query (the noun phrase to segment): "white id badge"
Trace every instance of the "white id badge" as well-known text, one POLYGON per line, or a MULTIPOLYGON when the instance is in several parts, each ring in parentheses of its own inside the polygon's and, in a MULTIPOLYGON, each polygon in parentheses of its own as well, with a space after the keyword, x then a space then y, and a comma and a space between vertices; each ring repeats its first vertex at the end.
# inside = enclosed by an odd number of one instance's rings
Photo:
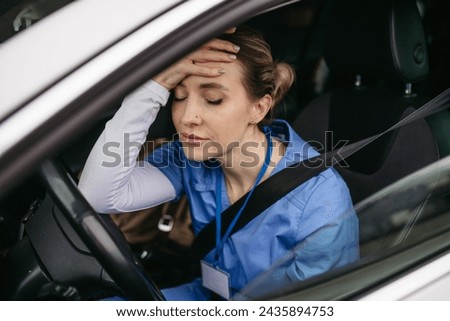
POLYGON ((202 285, 212 291, 213 291, 224 298, 228 300, 230 297, 230 277, 228 273, 219 269, 204 261, 201 261, 202 285))

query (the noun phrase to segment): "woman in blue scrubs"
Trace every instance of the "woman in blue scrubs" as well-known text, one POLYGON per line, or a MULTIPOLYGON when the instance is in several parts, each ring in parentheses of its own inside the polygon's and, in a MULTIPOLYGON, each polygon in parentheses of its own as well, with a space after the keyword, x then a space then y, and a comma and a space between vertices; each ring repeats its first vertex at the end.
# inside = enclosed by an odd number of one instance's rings
MULTIPOLYGON (((294 81, 294 72, 289 65, 273 61, 269 47, 260 34, 248 28, 240 27, 210 42, 159 74, 126 97, 120 109, 108 123, 93 149, 83 171, 79 186, 85 196, 99 213, 115 213, 135 211, 177 199, 183 194, 188 196, 195 235, 215 218, 219 232, 221 227, 221 213, 261 182, 289 165, 317 155, 316 151, 295 132, 286 121, 272 120, 270 116, 274 107, 282 98, 294 81), (178 139, 157 149, 143 161, 137 161, 139 148, 145 141, 148 131, 160 108, 164 108, 171 93, 173 94, 172 115, 178 139), (111 159, 111 151, 119 156, 111 159)), ((270 281, 271 286, 280 286, 314 276, 358 259, 358 223, 346 184, 333 168, 329 168, 290 192, 234 234, 230 232, 233 226, 216 238, 214 249, 202 259, 202 277, 187 284, 162 291, 168 300, 210 300, 212 292, 228 300, 259 275, 285 256, 290 255, 294 257, 291 263, 279 270, 270 281)), ((237 215, 246 210, 244 205, 237 215)))

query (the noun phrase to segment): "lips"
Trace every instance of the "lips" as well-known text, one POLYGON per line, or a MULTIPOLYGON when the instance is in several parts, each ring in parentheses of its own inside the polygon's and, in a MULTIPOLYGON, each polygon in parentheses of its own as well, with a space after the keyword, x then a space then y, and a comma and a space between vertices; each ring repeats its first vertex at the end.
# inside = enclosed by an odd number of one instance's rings
POLYGON ((199 144, 203 141, 207 140, 207 139, 193 134, 181 133, 181 140, 186 143, 198 145, 199 144))

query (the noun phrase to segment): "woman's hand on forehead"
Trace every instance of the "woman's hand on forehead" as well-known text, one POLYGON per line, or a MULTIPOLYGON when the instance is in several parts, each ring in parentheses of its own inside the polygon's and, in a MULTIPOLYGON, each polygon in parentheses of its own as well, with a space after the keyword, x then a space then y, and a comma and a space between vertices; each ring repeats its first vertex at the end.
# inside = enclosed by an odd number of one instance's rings
POLYGON ((191 60, 193 63, 200 62, 230 62, 236 59, 236 54, 240 48, 231 43, 231 42, 215 38, 216 39, 211 40, 195 51, 188 55, 185 59, 191 60))
MULTIPOLYGON (((165 87, 169 91, 173 89, 188 76, 190 75, 206 77, 217 77, 223 74, 225 71, 224 69, 216 66, 200 64, 199 66, 195 63, 217 62, 224 63, 229 63, 235 61, 240 48, 228 41, 215 38, 205 44, 173 65, 169 67, 152 79, 165 87)), ((237 28, 230 28, 225 31, 225 33, 233 33, 237 28)))

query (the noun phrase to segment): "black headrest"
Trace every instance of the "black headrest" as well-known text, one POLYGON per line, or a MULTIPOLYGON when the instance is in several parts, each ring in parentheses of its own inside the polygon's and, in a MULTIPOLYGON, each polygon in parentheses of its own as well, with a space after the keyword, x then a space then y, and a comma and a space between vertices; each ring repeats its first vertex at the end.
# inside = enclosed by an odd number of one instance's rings
POLYGON ((332 71, 345 76, 353 76, 357 75, 375 77, 408 83, 414 83, 426 77, 429 70, 425 35, 420 15, 415 0, 335 0, 332 10, 325 43, 325 59, 328 66, 332 71))

